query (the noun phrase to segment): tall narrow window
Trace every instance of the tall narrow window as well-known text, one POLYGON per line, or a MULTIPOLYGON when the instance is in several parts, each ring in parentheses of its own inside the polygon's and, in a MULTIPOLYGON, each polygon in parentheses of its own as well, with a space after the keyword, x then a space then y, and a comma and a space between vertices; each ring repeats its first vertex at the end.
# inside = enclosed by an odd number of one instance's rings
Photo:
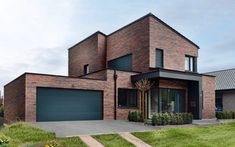
POLYGON ((156 49, 156 67, 161 68, 163 68, 163 50, 161 49, 156 49))
POLYGON ((89 72, 89 64, 85 64, 87 65, 84 65, 84 74, 88 74, 89 72))
POLYGON ((188 71, 193 72, 197 72, 197 64, 196 57, 188 56, 186 54, 185 59, 185 70, 188 71))

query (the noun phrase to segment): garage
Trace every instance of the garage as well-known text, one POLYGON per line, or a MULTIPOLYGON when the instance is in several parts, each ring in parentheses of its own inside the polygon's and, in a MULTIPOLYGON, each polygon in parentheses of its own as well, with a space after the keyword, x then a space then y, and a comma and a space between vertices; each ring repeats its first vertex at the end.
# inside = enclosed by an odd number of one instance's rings
POLYGON ((102 91, 86 90, 63 89, 53 88, 37 88, 36 107, 36 121, 61 121, 84 120, 102 120, 103 118, 103 95, 102 91))

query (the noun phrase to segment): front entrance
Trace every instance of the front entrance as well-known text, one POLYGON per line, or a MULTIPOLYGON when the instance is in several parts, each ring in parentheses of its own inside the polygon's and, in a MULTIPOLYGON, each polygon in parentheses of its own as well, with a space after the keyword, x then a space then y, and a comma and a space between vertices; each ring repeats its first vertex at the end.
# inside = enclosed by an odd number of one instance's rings
POLYGON ((152 113, 161 112, 171 112, 176 113, 185 112, 185 90, 178 89, 160 88, 158 89, 152 89, 150 93, 149 100, 149 116, 153 115, 152 114, 152 113))

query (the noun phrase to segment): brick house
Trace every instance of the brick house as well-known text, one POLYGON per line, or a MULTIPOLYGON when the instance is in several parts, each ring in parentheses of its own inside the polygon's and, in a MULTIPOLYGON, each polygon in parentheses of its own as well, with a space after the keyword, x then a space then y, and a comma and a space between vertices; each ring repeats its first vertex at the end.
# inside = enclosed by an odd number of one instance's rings
POLYGON ((153 85, 148 93, 147 104, 147 109, 148 117, 155 112, 191 112, 195 119, 211 118, 215 118, 215 81, 214 77, 197 73, 197 60, 199 47, 194 43, 152 14, 151 13, 131 23, 108 35, 98 31, 75 45, 68 49, 69 58, 68 65, 69 67, 68 76, 63 76, 33 73, 25 73, 5 86, 4 91, 5 97, 4 101, 5 107, 5 122, 9 123, 20 120, 29 122, 42 121, 93 120, 100 120, 127 119, 129 110, 139 110, 141 106, 138 93, 135 87, 135 82, 144 79, 148 79, 153 85))

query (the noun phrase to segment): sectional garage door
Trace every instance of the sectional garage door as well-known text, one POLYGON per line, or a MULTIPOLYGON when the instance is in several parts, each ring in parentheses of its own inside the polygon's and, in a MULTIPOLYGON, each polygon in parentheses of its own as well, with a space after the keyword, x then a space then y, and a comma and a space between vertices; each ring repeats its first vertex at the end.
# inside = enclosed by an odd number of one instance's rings
POLYGON ((39 121, 61 121, 82 120, 99 120, 103 119, 103 96, 102 91, 80 90, 65 89, 45 88, 37 88, 36 110, 36 120, 39 121))

